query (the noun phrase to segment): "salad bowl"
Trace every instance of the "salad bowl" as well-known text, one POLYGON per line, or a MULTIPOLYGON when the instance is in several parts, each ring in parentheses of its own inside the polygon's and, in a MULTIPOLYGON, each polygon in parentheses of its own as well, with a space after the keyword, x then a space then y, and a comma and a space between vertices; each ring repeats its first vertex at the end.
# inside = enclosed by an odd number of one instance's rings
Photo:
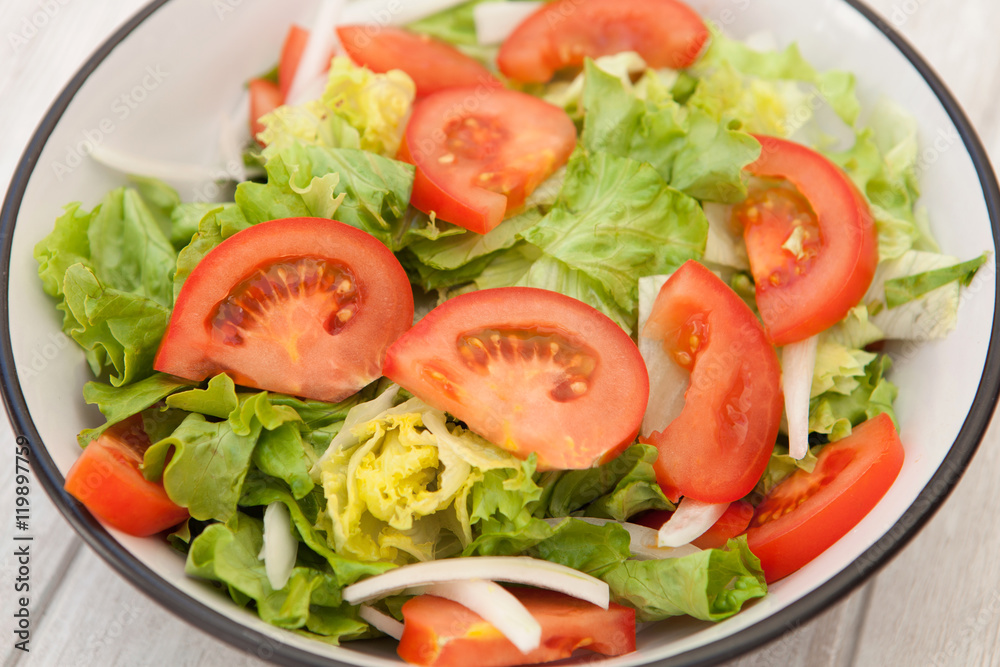
MULTIPOLYGON (((332 647, 268 625, 209 586, 184 574, 184 559, 160 540, 134 538, 101 526, 62 487, 63 477, 78 455, 76 433, 101 422, 100 415, 80 399, 80 388, 90 377, 83 356, 61 332, 58 314, 38 284, 32 248, 49 231, 63 204, 76 200, 91 208, 105 192, 124 183, 123 177, 88 158, 95 145, 167 162, 199 165, 218 172, 216 148, 221 119, 233 112, 245 80, 272 66, 289 21, 308 22, 316 8, 305 2, 292 17, 286 8, 261 0, 209 3, 192 0, 157 0, 128 22, 84 65, 47 113, 25 154, 6 199, 1 221, 5 286, 1 293, 2 388, 15 431, 29 443, 35 472, 64 515, 89 544, 124 577, 180 617, 241 648, 277 662, 301 664, 399 665, 391 641, 363 641, 332 647)), ((848 593, 902 548, 940 505, 960 477, 984 433, 1000 389, 1000 355, 992 338, 997 319, 994 262, 988 263, 964 292, 956 330, 943 341, 919 342, 894 349, 893 381, 901 388, 896 406, 907 457, 898 479, 877 507, 850 533, 800 571, 771 586, 769 594, 729 620, 713 625, 687 620, 661 622, 639 634, 637 653, 605 660, 608 665, 693 665, 729 658, 793 628, 848 593)), ((817 67, 855 71, 863 108, 870 108, 883 95, 906 107, 918 120, 922 154, 918 163, 923 199, 942 249, 963 258, 996 251, 1000 222, 1000 192, 984 151, 967 119, 941 82, 910 48, 860 3, 844 0, 802 3, 791 0, 692 0, 690 4, 729 35, 743 38, 769 31, 780 46, 797 40, 805 56, 817 67)), ((212 200, 220 195, 210 182, 178 184, 182 198, 212 200)))

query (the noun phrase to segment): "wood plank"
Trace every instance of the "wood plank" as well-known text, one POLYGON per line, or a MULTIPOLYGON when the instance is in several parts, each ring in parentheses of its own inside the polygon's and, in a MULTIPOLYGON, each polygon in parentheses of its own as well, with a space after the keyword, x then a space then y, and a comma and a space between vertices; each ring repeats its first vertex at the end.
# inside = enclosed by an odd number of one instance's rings
POLYGON ((4 519, 0 524, 0 544, 3 556, 0 560, 0 583, 4 591, 0 598, 0 615, 5 621, 3 628, 3 640, 0 644, 0 660, 6 665, 15 663, 25 654, 15 647, 16 637, 12 635, 14 614, 20 610, 19 600, 25 596, 29 601, 28 606, 31 637, 28 648, 35 649, 34 633, 41 623, 49 601, 62 581, 61 575, 80 549, 82 543, 51 502, 33 473, 29 472, 29 516, 26 530, 19 530, 15 523, 16 475, 14 455, 14 435, 6 424, 0 435, 0 451, 7 453, 6 465, 0 466, 0 506, 4 519), (14 552, 26 546, 29 553, 27 581, 19 581, 21 564, 14 552), (29 590, 16 590, 15 587, 27 584, 29 590), (16 540, 24 537, 32 537, 30 541, 16 540))
POLYGON ((145 597, 112 570, 90 549, 84 547, 66 574, 64 583, 49 604, 45 618, 31 641, 43 665, 119 665, 126 667, 141 665, 226 665, 230 667, 262 667, 266 663, 221 643, 213 637, 195 628, 145 597))

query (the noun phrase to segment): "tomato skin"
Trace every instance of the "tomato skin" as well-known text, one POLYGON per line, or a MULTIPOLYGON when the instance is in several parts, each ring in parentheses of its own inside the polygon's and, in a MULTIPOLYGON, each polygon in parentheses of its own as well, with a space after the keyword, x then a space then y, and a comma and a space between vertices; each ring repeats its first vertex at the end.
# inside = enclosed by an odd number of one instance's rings
POLYGON ((517 81, 539 83, 549 82, 559 69, 583 65, 585 57, 595 58, 625 51, 637 51, 651 68, 683 69, 692 65, 701 53, 709 37, 709 31, 699 15, 687 5, 677 0, 556 0, 546 4, 522 23, 502 44, 498 57, 499 70, 506 76, 517 81))
POLYGON ((260 118, 280 106, 283 102, 283 97, 277 84, 264 79, 252 79, 248 84, 250 103, 250 123, 252 136, 260 145, 264 144, 257 138, 258 134, 264 130, 265 126, 260 122, 260 118))
POLYGON ((353 61, 377 73, 384 73, 394 69, 402 70, 412 78, 415 84, 417 97, 421 97, 450 88, 482 85, 499 88, 502 84, 480 62, 466 55, 448 43, 420 34, 401 29, 382 26, 345 25, 337 27, 337 33, 344 48, 353 61))
POLYGON ((183 521, 189 517, 188 511, 170 500, 162 484, 146 480, 138 468, 142 462, 142 452, 151 444, 142 429, 142 418, 134 417, 111 427, 85 448, 66 476, 64 488, 87 508, 92 514, 103 522, 130 535, 144 537, 158 533, 183 521))
POLYGON ((710 504, 737 501, 752 490, 767 465, 778 432, 783 406, 778 359, 757 319, 743 301, 713 273, 697 262, 688 261, 666 282, 654 302, 653 311, 640 336, 663 341, 664 349, 676 359, 682 358, 690 363, 690 382, 681 414, 664 429, 640 439, 658 447, 660 453, 654 465, 658 481, 669 499, 675 501, 684 495, 710 504))
POLYGON ((611 602, 607 611, 595 605, 563 594, 540 589, 510 588, 510 592, 519 599, 542 626, 542 638, 540 647, 524 655, 502 634, 478 615, 457 602, 429 595, 420 595, 403 604, 404 630, 397 650, 400 657, 409 663, 437 667, 500 667, 547 662, 570 657, 576 648, 584 648, 604 655, 615 656, 635 651, 635 610, 611 602))
POLYGON ((635 440, 648 398, 648 375, 636 345, 626 333, 606 316, 580 301, 555 292, 533 288, 513 287, 477 291, 452 298, 433 310, 388 349, 383 374, 434 407, 447 412, 466 423, 470 429, 524 459, 532 452, 538 454, 538 469, 583 469, 611 459, 635 440), (613 410, 616 418, 608 420, 608 410, 613 410))
POLYGON ((425 213, 435 212, 438 218, 483 234, 497 226, 506 215, 520 208, 533 190, 567 161, 576 144, 576 128, 564 110, 525 93, 482 86, 447 89, 416 101, 398 158, 417 167, 411 204, 425 213))
POLYGON ((286 100, 310 35, 309 31, 293 23, 288 30, 279 61, 278 78, 278 83, 282 102, 286 100))
POLYGON ((820 453, 813 474, 798 470, 771 490, 757 509, 747 533, 749 547, 760 560, 769 583, 787 576, 815 558, 855 527, 883 497, 898 475, 904 461, 904 450, 891 418, 885 413, 857 426, 849 437, 826 446, 820 453))
POLYGON ((818 222, 820 238, 816 255, 771 283, 777 263, 784 261, 795 263, 795 256, 780 247, 792 230, 791 221, 767 220, 761 225, 754 224, 759 212, 746 208, 738 209, 737 218, 744 226, 744 234, 756 286, 756 301, 770 338, 775 345, 780 346, 806 339, 828 328, 845 317, 848 311, 861 300, 871 283, 878 260, 877 232, 872 214, 865 199, 843 171, 820 154, 800 144, 768 136, 755 136, 763 144, 761 157, 745 169, 752 175, 764 178, 783 179, 794 185, 808 203, 818 222), (783 226, 786 231, 783 235, 776 229, 783 226), (799 268, 804 269, 802 275, 795 275, 799 268))
POLYGON ((412 325, 413 299, 407 275, 391 252, 371 235, 339 222, 321 218, 292 218, 260 223, 229 237, 205 256, 187 279, 177 299, 169 325, 153 365, 156 370, 199 381, 224 371, 241 385, 332 402, 343 400, 380 376, 382 360, 389 345, 412 325), (328 272, 308 273, 322 262, 328 272))
MULTIPOLYGON (((701 549, 724 548, 728 540, 738 536, 746 530, 754 514, 754 508, 750 502, 743 500, 732 502, 724 513, 709 530, 691 543, 701 549)), ((668 521, 674 512, 666 510, 653 510, 629 520, 638 524, 658 530, 668 521)))

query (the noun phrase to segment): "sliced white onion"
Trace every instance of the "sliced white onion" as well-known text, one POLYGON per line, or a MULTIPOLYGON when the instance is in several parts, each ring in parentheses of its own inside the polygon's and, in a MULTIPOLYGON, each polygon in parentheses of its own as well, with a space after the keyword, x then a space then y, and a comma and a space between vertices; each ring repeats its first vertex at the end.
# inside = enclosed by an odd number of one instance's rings
POLYGON ((347 4, 343 11, 341 23, 345 24, 390 25, 401 26, 424 18, 467 2, 466 0, 357 0, 347 4))
POLYGON ((336 451, 344 444, 351 441, 354 437, 350 431, 353 427, 370 421, 390 409, 400 389, 398 385, 393 384, 373 400, 354 406, 347 414, 343 425, 325 452, 310 470, 310 474, 314 476, 319 475, 320 465, 333 456, 336 451))
POLYGON ((716 523, 728 507, 729 503, 714 504, 701 502, 684 496, 671 517, 660 529, 658 535, 657 545, 663 547, 679 547, 690 543, 702 535, 716 523))
POLYGON ((343 590, 343 600, 351 604, 357 604, 389 595, 409 588, 474 579, 484 579, 529 585, 561 592, 607 609, 609 605, 610 594, 608 585, 601 580, 568 567, 547 561, 528 557, 466 557, 423 562, 403 566, 350 585, 343 590))
MULTIPOLYGON (((629 522, 617 522, 612 519, 607 519, 591 517, 571 517, 594 525, 603 525, 609 522, 615 522, 622 526, 630 535, 630 550, 634 558, 638 560, 657 560, 682 557, 702 551, 698 547, 688 544, 677 547, 661 547, 657 546, 658 536, 658 531, 648 527, 629 522)), ((565 518, 550 518, 544 520, 551 525, 555 525, 565 520, 565 518)))
POLYGON ((345 0, 322 0, 318 13, 310 28, 309 35, 287 95, 286 104, 300 104, 311 99, 306 96, 307 89, 316 77, 320 76, 326 68, 332 51, 337 42, 334 30, 344 10, 345 0))
POLYGON ((805 340, 782 347, 782 380, 789 439, 789 454, 797 460, 805 457, 809 449, 808 440, 809 405, 817 348, 818 336, 813 336, 805 340))
POLYGON ((706 262, 739 270, 749 270, 750 266, 745 244, 741 235, 734 231, 731 221, 733 206, 709 202, 703 203, 703 209, 709 224, 705 252, 702 260, 706 262))
POLYGON ((265 571, 272 589, 276 591, 284 588, 295 565, 298 543, 291 531, 291 520, 289 510, 284 503, 276 501, 269 504, 265 510, 263 520, 263 545, 258 558, 264 561, 265 571))
POLYGON ((528 653, 540 647, 542 632, 541 625, 515 596, 494 582, 480 579, 467 580, 432 585, 408 590, 415 594, 429 594, 455 601, 476 613, 502 633, 523 653, 528 653))
POLYGON ((404 625, 391 616, 382 612, 375 608, 368 605, 361 605, 359 609, 359 616, 365 621, 388 636, 397 640, 401 639, 404 627, 404 625))
POLYGON ((638 346, 647 368, 650 384, 650 389, 647 407, 639 434, 644 437, 663 430, 680 415, 685 403, 685 395, 690 383, 690 373, 678 365, 664 349, 662 339, 643 336, 646 324, 652 312, 655 301, 662 287, 671 275, 659 275, 639 278, 639 333, 638 346))
POLYGON ((500 44, 529 16, 546 3, 542 2, 483 2, 474 7, 473 14, 478 42, 482 45, 495 45, 500 44))
POLYGON ((147 176, 173 182, 195 183, 215 181, 227 176, 220 170, 208 167, 204 165, 184 163, 153 159, 126 153, 104 146, 94 146, 90 153, 94 160, 103 165, 121 173, 147 176))

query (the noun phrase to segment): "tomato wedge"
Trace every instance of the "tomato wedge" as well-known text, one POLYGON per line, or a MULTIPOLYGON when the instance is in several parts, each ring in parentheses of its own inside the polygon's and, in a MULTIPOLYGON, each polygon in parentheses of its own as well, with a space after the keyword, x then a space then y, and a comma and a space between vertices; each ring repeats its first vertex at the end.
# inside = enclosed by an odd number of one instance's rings
POLYGON ((449 89, 426 97, 416 102, 398 158, 417 167, 411 204, 420 210, 475 232, 484 233, 497 226, 507 214, 519 208, 534 189, 567 161, 576 144, 576 129, 568 115, 561 109, 530 95, 506 89, 490 89, 481 86, 449 89))
POLYGON ((683 69, 691 66, 701 53, 709 37, 709 31, 699 15, 687 5, 677 0, 556 0, 545 4, 521 24, 502 44, 498 57, 499 70, 506 76, 517 81, 543 83, 551 80, 557 71, 563 68, 581 66, 587 57, 593 58, 634 50, 653 68, 683 69))
POLYGON ((641 439, 658 447, 659 455, 654 465, 658 480, 667 497, 675 501, 684 495, 710 504, 736 501, 751 491, 765 469, 779 429, 783 403, 780 385, 780 368, 777 356, 751 309, 720 279, 698 262, 688 261, 664 284, 654 303, 652 313, 640 335, 661 342, 669 360, 690 372, 690 383, 680 415, 662 430, 641 439))
MULTIPOLYGON (((750 502, 743 500, 731 502, 724 513, 709 530, 690 543, 701 549, 723 548, 729 540, 745 532, 754 514, 754 508, 750 502)), ((658 530, 674 513, 666 510, 652 510, 629 520, 632 522, 658 530)))
POLYGON ((635 610, 611 602, 608 610, 564 594, 546 590, 527 588, 510 588, 510 592, 518 598, 542 627, 541 646, 524 655, 490 623, 459 603, 431 595, 420 595, 403 604, 404 630, 397 650, 400 657, 409 663, 437 667, 504 667, 516 665, 540 663, 569 658, 579 647, 611 657, 635 651, 635 610))
POLYGON ((206 255, 184 283, 153 366, 156 370, 199 381, 224 371, 241 385, 333 402, 341 401, 380 376, 385 349, 413 323, 413 297, 405 272, 390 251, 370 235, 337 221, 314 218, 291 218, 257 224, 230 237, 206 255))
POLYGON ((144 453, 151 443, 143 429, 141 417, 135 416, 108 428, 99 438, 89 444, 67 474, 64 489, 82 503, 92 514, 103 522, 128 534, 143 537, 160 532, 175 525, 188 518, 188 511, 174 503, 167 495, 162 484, 146 480, 140 471, 144 453))
POLYGON ((477 291, 452 298, 432 311, 388 349, 383 374, 433 406, 454 415, 476 433, 521 457, 538 454, 538 469, 582 469, 610 459, 632 442, 638 431, 648 396, 648 375, 636 345, 624 331, 602 313, 571 297, 535 288, 512 287, 477 291))
POLYGON ((820 453, 813 473, 798 470, 775 487, 757 507, 747 533, 750 549, 760 559, 768 582, 776 581, 799 569, 835 543, 861 521, 887 492, 898 475, 904 461, 904 450, 891 418, 884 413, 857 426, 849 437, 825 446, 820 453))
POLYGON ((310 35, 309 31, 293 24, 289 29, 283 46, 278 69, 278 83, 282 102, 287 99, 293 80, 310 35))
POLYGON ((260 119, 281 105, 283 98, 278 85, 265 79, 253 79, 248 84, 248 88, 250 100, 250 121, 251 133, 255 140, 261 143, 257 137, 265 128, 260 119))
POLYGON ((755 283, 757 306, 771 340, 779 346, 803 340, 828 328, 845 317, 848 311, 861 300, 871 283, 878 260, 877 231, 867 202, 845 173, 822 155, 800 144, 772 137, 756 136, 762 145, 762 156, 746 170, 759 178, 782 179, 783 183, 755 187, 748 199, 733 210, 736 219, 742 226, 755 283))
POLYGON ((480 62, 466 55, 448 43, 433 38, 429 36, 395 28, 348 25, 337 27, 337 33, 344 48, 353 61, 377 73, 384 73, 394 69, 402 70, 414 80, 418 98, 449 88, 483 85, 489 87, 499 87, 503 85, 480 62))

